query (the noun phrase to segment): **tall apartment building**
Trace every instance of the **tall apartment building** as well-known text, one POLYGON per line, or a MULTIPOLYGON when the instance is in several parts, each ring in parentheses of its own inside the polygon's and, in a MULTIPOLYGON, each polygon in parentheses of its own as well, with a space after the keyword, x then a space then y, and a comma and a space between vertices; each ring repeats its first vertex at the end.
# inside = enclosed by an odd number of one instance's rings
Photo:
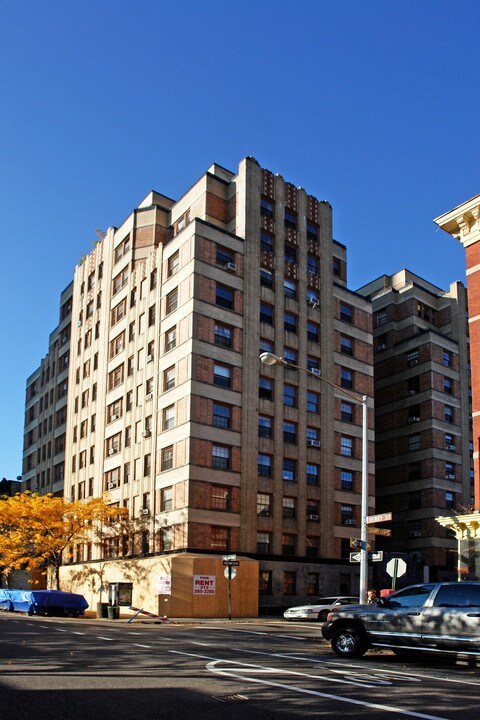
POLYGON ((436 522, 435 517, 450 514, 472 501, 473 475, 471 445, 469 352, 466 290, 460 282, 454 282, 446 292, 407 270, 403 270, 391 276, 382 276, 358 291, 371 299, 374 313, 376 459, 376 488, 377 512, 393 512, 392 538, 379 538, 378 547, 386 550, 408 552, 427 568, 431 579, 451 578, 456 564, 456 541, 436 522))
MULTIPOLYGON (((179 552, 238 553, 260 560, 260 606, 283 606, 321 593, 354 592, 358 587, 358 567, 348 562, 350 539, 360 535, 362 408, 330 383, 360 395, 373 396, 371 303, 346 287, 346 247, 332 240, 332 212, 329 203, 314 198, 246 157, 235 174, 215 164, 177 201, 152 191, 119 228, 111 228, 74 272, 65 456, 65 495, 72 500, 109 493, 111 501, 127 508, 137 531, 133 537, 111 537, 101 545, 78 548, 78 563, 125 557, 148 558, 154 555, 179 552), (267 367, 258 361, 265 350, 318 373, 318 377, 291 367, 267 367)), ((373 506, 373 409, 369 412, 370 506, 373 506)))
POLYGON ((22 489, 58 495, 64 494, 64 472, 69 353, 70 349, 70 329, 73 282, 61 294, 59 324, 50 336, 48 353, 42 360, 39 368, 27 379, 24 430, 24 435, 22 489))

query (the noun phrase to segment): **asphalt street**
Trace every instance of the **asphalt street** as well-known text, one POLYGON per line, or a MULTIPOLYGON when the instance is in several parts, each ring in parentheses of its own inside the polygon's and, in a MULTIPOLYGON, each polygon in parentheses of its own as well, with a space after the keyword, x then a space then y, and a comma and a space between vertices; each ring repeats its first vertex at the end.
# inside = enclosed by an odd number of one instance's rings
POLYGON ((387 718, 421 718, 428 720, 473 720, 478 718, 478 696, 480 689, 480 665, 462 658, 443 660, 420 656, 409 662, 401 661, 388 651, 368 653, 362 660, 344 661, 337 658, 320 638, 320 625, 316 623, 288 623, 281 621, 208 621, 200 623, 154 624, 30 617, 18 614, 0 613, 0 706, 5 720, 87 720, 140 720, 207 718, 214 720, 227 717, 249 720, 271 717, 280 720, 339 716, 383 720, 387 718))

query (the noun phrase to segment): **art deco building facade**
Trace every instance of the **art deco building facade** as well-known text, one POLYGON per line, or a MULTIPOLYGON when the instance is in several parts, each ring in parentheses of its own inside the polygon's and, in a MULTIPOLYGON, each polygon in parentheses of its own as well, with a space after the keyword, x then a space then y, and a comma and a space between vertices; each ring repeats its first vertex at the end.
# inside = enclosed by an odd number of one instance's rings
POLYGON ((51 334, 49 340, 49 349, 39 368, 27 379, 24 434, 22 489, 58 495, 63 494, 68 383, 68 369, 70 349, 70 327, 73 284, 72 283, 61 293, 59 325, 51 334))
MULTIPOLYGON (((177 201, 152 191, 119 228, 111 228, 74 272, 65 454, 65 495, 73 500, 108 493, 111 501, 127 508, 137 530, 133 535, 78 549, 77 562, 187 551, 248 554, 260 561, 260 605, 284 605, 323 593, 357 591, 359 569, 347 562, 351 538, 360 537, 362 408, 322 378, 360 396, 373 396, 371 303, 346 288, 346 248, 332 239, 331 205, 310 196, 246 157, 235 174, 215 165, 177 201), (267 350, 315 373, 259 363, 259 354, 267 350)), ((373 400, 369 416, 370 504, 373 508, 373 400)))
POLYGON ((455 282, 445 292, 407 270, 403 270, 392 276, 383 276, 358 291, 372 300, 374 315, 376 462, 376 490, 377 512, 393 512, 392 538, 379 538, 378 547, 386 550, 411 553, 428 571, 430 579, 452 578, 456 562, 456 542, 434 518, 450 514, 471 503, 473 490, 473 465, 471 448, 469 351, 466 290, 460 282, 455 282))

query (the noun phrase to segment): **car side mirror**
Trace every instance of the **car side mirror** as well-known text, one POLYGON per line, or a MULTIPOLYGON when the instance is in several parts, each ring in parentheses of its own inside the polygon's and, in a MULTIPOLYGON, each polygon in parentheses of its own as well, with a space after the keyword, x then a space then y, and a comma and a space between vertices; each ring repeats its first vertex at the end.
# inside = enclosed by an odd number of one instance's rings
POLYGON ((389 607, 389 603, 388 599, 384 597, 380 597, 376 602, 377 606, 382 607, 389 607))

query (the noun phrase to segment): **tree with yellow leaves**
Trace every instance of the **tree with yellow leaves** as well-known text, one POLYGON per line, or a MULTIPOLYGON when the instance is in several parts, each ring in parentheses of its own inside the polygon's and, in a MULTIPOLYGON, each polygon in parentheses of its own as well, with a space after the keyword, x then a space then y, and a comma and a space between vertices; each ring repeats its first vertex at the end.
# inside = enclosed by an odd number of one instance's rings
POLYGON ((62 562, 71 559, 74 545, 90 540, 95 530, 105 525, 111 525, 121 521, 127 512, 125 509, 110 505, 104 497, 75 501, 68 501, 62 497, 34 494, 27 491, 11 497, 0 498, 0 571, 7 579, 11 571, 22 569, 31 571, 36 569, 51 570, 54 579, 55 589, 59 589, 59 570, 62 562))

